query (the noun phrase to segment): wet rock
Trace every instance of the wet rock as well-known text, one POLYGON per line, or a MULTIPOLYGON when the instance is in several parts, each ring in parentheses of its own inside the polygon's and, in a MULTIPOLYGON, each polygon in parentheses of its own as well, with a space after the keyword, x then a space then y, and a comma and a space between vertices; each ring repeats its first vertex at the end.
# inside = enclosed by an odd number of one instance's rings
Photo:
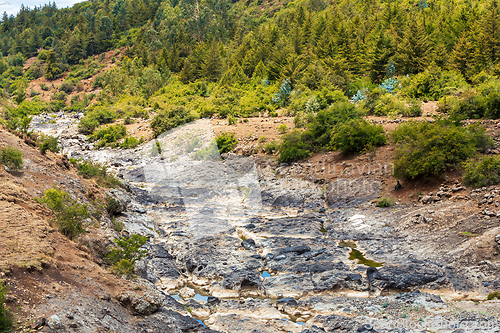
POLYGON ((161 308, 161 309, 152 315, 148 317, 147 328, 152 332, 184 333, 186 332, 193 333, 217 333, 217 331, 212 330, 205 327, 195 319, 189 316, 184 316, 174 311, 161 308))
POLYGON ((245 239, 241 244, 245 249, 250 250, 255 250, 256 244, 254 240, 252 239, 245 239))
POLYGON ((311 249, 309 246, 305 245, 302 245, 298 246, 293 246, 285 248, 281 250, 281 253, 292 253, 303 254, 303 253, 311 251, 311 249))
POLYGON ((315 290, 316 288, 314 284, 309 275, 287 274, 279 274, 281 275, 272 276, 264 279, 263 286, 266 291, 267 296, 274 298, 283 297, 300 297, 307 292, 315 290))
POLYGON ((237 290, 260 289, 262 284, 260 275, 257 271, 253 270, 240 270, 233 272, 226 277, 221 283, 223 287, 228 289, 237 290))
POLYGON ((194 297, 196 293, 195 292, 192 288, 186 287, 185 287, 179 290, 179 296, 180 296, 185 299, 188 299, 194 297))
POLYGON ((287 298, 282 298, 277 300, 276 303, 279 304, 294 307, 298 306, 298 303, 294 298, 290 297, 285 297, 287 298))
POLYGON ((220 299, 214 296, 208 296, 207 300, 207 304, 212 306, 217 304, 220 303, 220 299))
MULTIPOLYGON (((405 289, 417 286, 423 286, 430 283, 434 283, 438 285, 443 286, 448 283, 446 276, 443 270, 435 265, 429 263, 419 262, 412 262, 398 266, 384 266, 377 270, 371 270, 371 277, 374 285, 382 289, 405 289)), ((370 275, 367 270, 367 274, 370 279, 370 275)))

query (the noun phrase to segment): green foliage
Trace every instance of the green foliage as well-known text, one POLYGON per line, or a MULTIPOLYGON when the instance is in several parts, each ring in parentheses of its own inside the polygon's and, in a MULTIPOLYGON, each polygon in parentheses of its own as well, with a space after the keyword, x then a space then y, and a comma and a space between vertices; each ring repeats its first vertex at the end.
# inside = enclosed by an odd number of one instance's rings
POLYGON ((63 74, 63 70, 62 70, 60 65, 57 62, 56 57, 56 53, 53 51, 48 51, 46 57, 46 62, 45 77, 49 80, 54 80, 61 76, 63 74))
POLYGON ((148 241, 148 237, 135 234, 128 237, 123 237, 115 240, 115 244, 119 247, 110 249, 110 253, 106 255, 109 261, 113 266, 113 271, 118 274, 130 277, 134 275, 134 263, 139 260, 147 254, 147 250, 139 249, 148 241))
POLYGON ((435 65, 430 67, 429 67, 423 72, 411 77, 403 79, 401 83, 403 87, 402 89, 403 93, 411 98, 425 98, 436 101, 446 95, 455 94, 461 90, 467 89, 469 86, 461 74, 455 71, 444 71, 435 65))
POLYGON ((89 134, 93 133, 95 129, 101 125, 113 122, 116 118, 116 112, 108 108, 102 107, 98 107, 86 112, 84 118, 82 118, 78 126, 80 133, 85 134, 89 134))
POLYGON ((90 214, 86 205, 77 203, 78 201, 70 198, 69 194, 57 188, 46 190, 40 202, 44 203, 53 212, 54 216, 53 222, 58 228, 61 233, 71 239, 75 238, 79 235, 85 232, 84 225, 86 219, 90 217, 90 214))
POLYGON ((41 134, 38 138, 38 142, 40 151, 44 156, 47 150, 48 150, 52 152, 57 153, 60 151, 60 147, 58 143, 58 139, 55 137, 50 136, 41 134))
POLYGON ((394 157, 394 164, 395 176, 412 179, 423 178, 440 175, 447 170, 458 165, 475 154, 478 149, 483 149, 489 145, 490 140, 487 139, 484 131, 474 127, 466 128, 460 127, 448 121, 441 120, 433 123, 423 122, 409 122, 399 126, 392 134, 392 140, 397 145, 394 157))
POLYGON ((285 134, 287 133, 289 129, 287 125, 283 123, 279 125, 277 129, 280 134, 285 134))
POLYGON ((204 161, 213 160, 211 161, 217 160, 221 159, 220 158, 219 148, 216 141, 212 140, 207 147, 204 148, 197 151, 193 154, 193 158, 196 160, 204 161))
POLYGON ((319 111, 316 116, 312 118, 307 126, 307 130, 304 134, 304 140, 311 142, 313 146, 320 147, 326 147, 329 145, 331 138, 331 133, 334 127, 338 124, 352 119, 359 118, 363 113, 353 104, 346 102, 336 102, 327 109, 319 111))
POLYGON ((471 185, 477 188, 485 186, 495 185, 500 183, 500 156, 486 156, 478 160, 476 159, 472 159, 467 162, 465 166, 465 171, 463 177, 463 182, 466 184, 471 185))
POLYGON ((378 125, 373 125, 363 119, 352 119, 337 125, 334 129, 331 139, 330 144, 332 148, 339 150, 344 154, 348 154, 357 153, 368 150, 371 148, 383 145, 386 143, 387 139, 382 126, 378 125))
POLYGON ((404 114, 406 109, 405 102, 396 96, 389 94, 384 94, 380 96, 376 102, 374 107, 373 114, 377 116, 389 116, 395 119, 399 114, 404 114))
POLYGON ((158 113, 153 119, 150 124, 150 125, 153 130, 156 137, 169 130, 192 121, 196 118, 183 107, 179 106, 180 107, 175 107, 169 110, 165 110, 158 113))
POLYGON ((302 138, 301 131, 295 130, 290 133, 284 136, 282 142, 279 147, 279 156, 278 161, 281 163, 288 163, 304 159, 310 156, 311 152, 310 147, 302 138))
POLYGON ((138 140, 134 137, 129 136, 125 138, 125 139, 120 145, 121 148, 126 149, 131 149, 135 148, 143 142, 143 138, 142 138, 139 140, 138 140))
POLYGON ((118 220, 113 216, 112 215, 111 220, 113 225, 113 229, 117 232, 119 232, 123 231, 124 227, 124 223, 118 220))
POLYGON ((89 161, 73 161, 79 172, 79 175, 81 175, 85 178, 90 179, 95 179, 97 184, 101 186, 108 187, 116 188, 116 187, 120 186, 120 181, 113 175, 108 173, 105 166, 89 161))
POLYGON ((383 197, 377 201, 377 206, 381 208, 385 208, 394 206, 395 203, 394 198, 390 197, 383 197))
POLYGON ((100 129, 94 132, 89 138, 91 142, 96 142, 95 145, 96 148, 100 148, 108 146, 116 146, 118 141, 126 136, 126 130, 125 126, 120 124, 112 125, 100 129))
POLYGON ((108 214, 113 215, 117 214, 120 206, 119 202, 114 198, 110 196, 107 196, 105 200, 106 200, 106 209, 108 213, 108 214))
POLYGON ((233 133, 225 132, 216 137, 216 141, 218 148, 219 154, 227 153, 228 152, 232 151, 237 144, 238 142, 233 133))
POLYGON ((8 287, 4 285, 3 284, 1 280, 0 281, 0 332, 10 332, 13 323, 12 316, 8 309, 5 307, 6 295, 8 291, 8 287))
POLYGON ((274 154, 279 148, 279 144, 276 140, 272 140, 272 141, 266 143, 263 148, 266 153, 269 154, 274 154))
POLYGON ((493 292, 489 294, 488 293, 487 299, 489 300, 500 299, 500 292, 496 291, 497 292, 493 292))
POLYGON ((487 118, 496 119, 500 118, 500 79, 493 79, 480 84, 477 87, 477 92, 470 90, 465 92, 458 98, 449 97, 443 100, 440 104, 440 110, 448 113, 455 119, 459 119, 470 118, 474 119, 486 117, 487 118))
POLYGON ((237 118, 232 116, 228 116, 227 119, 227 124, 230 125, 228 126, 233 125, 237 123, 237 118))
POLYGON ((64 92, 67 94, 69 94, 74 91, 75 85, 73 81, 64 80, 60 86, 59 85, 59 90, 64 92))
POLYGON ((21 151, 17 148, 12 146, 8 146, 0 149, 0 163, 1 163, 7 167, 12 170, 20 170, 23 164, 23 155, 21 151))

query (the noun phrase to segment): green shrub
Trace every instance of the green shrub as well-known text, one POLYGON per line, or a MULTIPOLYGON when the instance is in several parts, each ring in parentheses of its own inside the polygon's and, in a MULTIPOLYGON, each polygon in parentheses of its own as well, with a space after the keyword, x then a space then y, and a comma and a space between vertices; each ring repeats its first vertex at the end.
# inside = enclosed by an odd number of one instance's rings
POLYGON ((328 109, 319 111, 316 116, 311 118, 307 126, 307 130, 303 136, 303 140, 309 142, 315 147, 323 148, 329 145, 331 138, 331 133, 334 127, 339 123, 347 121, 351 119, 359 118, 362 114, 356 106, 348 102, 338 102, 329 107, 328 109))
POLYGON ((414 179, 439 175, 452 167, 456 167, 460 163, 474 155, 479 148, 484 145, 488 146, 490 141, 486 136, 483 130, 472 127, 466 128, 458 126, 449 121, 440 120, 433 123, 423 122, 409 122, 398 127, 392 134, 392 140, 397 145, 394 157, 394 171, 396 176, 410 179, 414 179))
POLYGON ((55 137, 50 136, 46 135, 41 135, 38 139, 40 152, 44 155, 45 154, 47 150, 57 153, 60 151, 60 147, 58 143, 58 139, 55 137))
POLYGON ((309 144, 303 140, 303 135, 297 130, 295 130, 290 133, 284 136, 282 142, 278 148, 279 154, 278 162, 283 163, 288 163, 304 159, 310 156, 311 153, 309 144))
POLYGON ((127 237, 116 239, 115 242, 118 248, 112 248, 106 256, 111 264, 113 265, 113 271, 120 275, 125 275, 129 277, 134 275, 134 263, 139 260, 147 254, 146 250, 139 249, 148 241, 148 237, 135 234, 127 237))
POLYGON ((373 114, 377 116, 390 116, 395 119, 399 114, 405 114, 405 103, 394 95, 388 93, 380 96, 375 103, 375 108, 374 106, 373 114))
POLYGON ((41 200, 54 214, 53 222, 58 228, 60 232, 69 238, 72 239, 85 232, 84 225, 84 221, 91 216, 90 215, 87 206, 83 204, 79 204, 77 200, 71 199, 68 193, 58 189, 57 187, 44 192, 44 195, 41 200))
POLYGON ((216 137, 216 142, 218 147, 219 153, 220 154, 226 153, 232 151, 237 144, 238 142, 233 133, 226 132, 216 137))
POLYGON ((127 125, 135 123, 135 120, 133 118, 127 117, 124 120, 124 125, 127 125))
POLYGON ((74 91, 75 85, 73 81, 65 81, 59 86, 59 90, 64 92, 67 94, 69 94, 74 91))
POLYGON ((272 141, 266 143, 263 148, 266 153, 269 154, 273 154, 278 150, 279 146, 278 142, 276 140, 272 140, 272 141))
POLYGON ((23 163, 23 155, 21 151, 17 148, 10 146, 0 149, 0 163, 4 164, 6 167, 12 170, 18 170, 22 167, 23 163))
POLYGON ((500 292, 493 292, 489 294, 488 293, 487 299, 489 300, 500 299, 500 292))
POLYGON ((126 130, 125 126, 120 124, 112 125, 100 129, 94 132, 89 138, 91 142, 97 141, 95 145, 96 148, 100 148, 108 146, 115 146, 117 141, 125 137, 126 135, 126 130))
POLYGON ((232 125, 236 124, 237 122, 237 118, 233 116, 229 116, 228 115, 227 120, 229 126, 232 125))
POLYGON ((209 160, 219 160, 220 158, 219 149, 217 144, 215 140, 212 140, 208 146, 195 152, 192 157, 196 160, 206 161, 209 160))
POLYGON ((283 123, 279 125, 277 129, 280 134, 285 134, 287 133, 289 129, 287 125, 283 123))
POLYGON ((386 143, 387 139, 382 126, 378 125, 373 125, 363 119, 353 119, 337 125, 334 129, 330 144, 333 149, 339 150, 344 154, 358 153, 373 147, 384 145, 386 143))
POLYGON ((435 101, 439 100, 443 96, 455 94, 461 90, 467 89, 469 86, 461 74, 457 71, 444 71, 435 65, 429 67, 423 72, 401 80, 403 94, 412 98, 435 100, 435 101))
POLYGON ((113 225, 113 229, 117 232, 119 232, 123 231, 124 227, 124 223, 118 220, 113 216, 112 215, 111 220, 113 225))
POLYGON ((106 199, 106 209, 108 213, 108 214, 113 215, 117 214, 119 207, 120 206, 118 201, 114 198, 110 196, 107 196, 106 199))
POLYGON ((8 309, 5 306, 6 296, 8 289, 9 288, 4 285, 3 284, 1 280, 0 283, 0 332, 10 332, 13 323, 12 316, 8 309))
POLYGON ((120 144, 120 147, 124 149, 131 149, 135 148, 143 142, 142 137, 141 140, 138 140, 134 137, 128 136, 130 137, 126 137, 124 141, 120 144))
POLYGON ((166 110, 159 113, 152 120, 150 125, 153 130, 156 137, 169 130, 192 121, 196 118, 182 106, 172 108, 171 110, 166 110))
POLYGON ((417 100, 412 100, 409 105, 410 106, 405 107, 402 113, 400 113, 404 116, 409 117, 418 117, 422 115, 422 112, 421 101, 417 100))
POLYGON ((116 112, 110 109, 102 107, 98 107, 94 109, 86 112, 85 116, 81 120, 78 126, 79 132, 85 134, 89 134, 93 133, 96 128, 103 124, 107 124, 112 122, 117 118, 116 112))
POLYGON ((52 101, 61 102, 65 103, 67 98, 67 93, 63 91, 59 91, 59 92, 54 93, 51 98, 52 101))
POLYGON ((111 187, 115 188, 120 186, 120 181, 113 175, 108 173, 105 166, 100 165, 100 164, 89 161, 71 161, 77 167, 80 176, 81 174, 84 178, 91 179, 91 178, 96 179, 96 183, 105 187, 111 187))
POLYGON ((486 186, 495 185, 500 183, 500 156, 486 156, 479 160, 473 159, 467 162, 465 166, 465 171, 463 177, 463 182, 468 185, 470 185, 477 188, 486 186))
POLYGON ((377 205, 378 207, 383 208, 392 207, 395 203, 394 198, 390 197, 383 197, 377 201, 377 205))

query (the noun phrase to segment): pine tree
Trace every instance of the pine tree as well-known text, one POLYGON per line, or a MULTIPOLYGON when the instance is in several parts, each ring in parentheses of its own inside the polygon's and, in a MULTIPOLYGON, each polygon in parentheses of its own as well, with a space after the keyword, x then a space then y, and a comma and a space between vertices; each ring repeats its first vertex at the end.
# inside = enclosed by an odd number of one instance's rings
POLYGON ((79 62, 79 60, 83 58, 84 52, 82 43, 81 38, 81 34, 79 30, 75 29, 72 34, 65 46, 64 55, 66 59, 69 64, 75 64, 79 62))
POLYGON ((463 33, 455 45, 452 53, 451 60, 451 65, 457 70, 461 72, 463 76, 467 78, 470 70, 472 66, 474 54, 472 44, 469 39, 466 33, 463 33))
POLYGON ((400 39, 400 43, 398 46, 397 57, 397 61, 400 67, 403 69, 404 73, 417 73, 424 70, 429 63, 430 55, 432 48, 427 35, 422 24, 413 16, 411 16, 409 22, 408 29, 400 39))
POLYGON ((219 47, 218 43, 213 42, 210 46, 207 51, 206 57, 203 61, 203 63, 200 74, 204 77, 211 81, 215 81, 221 76, 222 72, 222 61, 219 47))
POLYGON ((49 80, 53 80, 59 77, 62 73, 62 72, 56 61, 56 53, 53 51, 48 51, 46 61, 45 77, 49 80))
POLYGON ((261 61, 260 61, 255 68, 253 72, 253 76, 251 77, 256 78, 263 79, 267 78, 268 74, 267 73, 267 69, 263 62, 261 61))
POLYGON ((500 58, 500 24, 499 20, 500 16, 498 3, 497 0, 492 0, 486 11, 483 21, 482 27, 483 27, 481 38, 484 39, 485 53, 487 60, 490 64, 496 63, 500 58))
POLYGON ((371 80, 374 82, 379 82, 384 78, 387 65, 389 61, 394 54, 391 44, 390 40, 385 35, 384 31, 380 30, 376 37, 370 50, 368 56, 368 68, 370 75, 371 80))

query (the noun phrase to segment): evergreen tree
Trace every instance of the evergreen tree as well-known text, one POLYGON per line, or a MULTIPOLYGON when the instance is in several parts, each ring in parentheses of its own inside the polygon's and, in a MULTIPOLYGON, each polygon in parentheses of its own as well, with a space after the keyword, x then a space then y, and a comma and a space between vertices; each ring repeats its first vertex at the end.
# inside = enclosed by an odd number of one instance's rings
POLYGON ((464 32, 455 45, 451 58, 451 63, 454 68, 461 72, 464 77, 468 77, 470 71, 472 66, 474 53, 472 45, 468 38, 467 34, 464 32))
POLYGON ((424 70, 429 63, 431 57, 430 54, 432 50, 431 44, 429 38, 424 29, 423 24, 418 21, 415 16, 411 16, 409 22, 408 29, 400 39, 400 43, 397 52, 397 59, 399 66, 403 69, 404 73, 417 73, 424 70))
POLYGON ((49 51, 47 54, 46 62, 45 77, 49 80, 53 80, 59 77, 62 73, 62 72, 56 61, 56 53, 53 51, 49 51))

